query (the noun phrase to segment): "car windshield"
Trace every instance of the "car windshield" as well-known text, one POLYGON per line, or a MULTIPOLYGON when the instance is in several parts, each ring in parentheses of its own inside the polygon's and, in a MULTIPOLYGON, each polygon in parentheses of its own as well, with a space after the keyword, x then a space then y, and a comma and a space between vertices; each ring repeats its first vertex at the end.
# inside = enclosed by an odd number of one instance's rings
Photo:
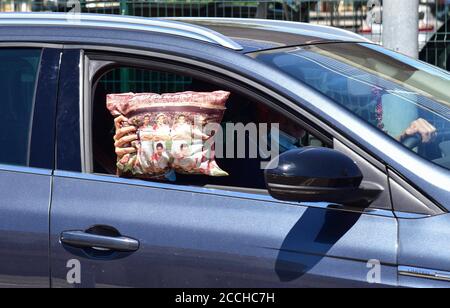
POLYGON ((450 74, 440 69, 394 52, 389 51, 377 45, 366 43, 333 43, 294 47, 260 52, 249 55, 256 59, 277 68, 318 91, 390 136, 422 157, 450 170, 450 74))

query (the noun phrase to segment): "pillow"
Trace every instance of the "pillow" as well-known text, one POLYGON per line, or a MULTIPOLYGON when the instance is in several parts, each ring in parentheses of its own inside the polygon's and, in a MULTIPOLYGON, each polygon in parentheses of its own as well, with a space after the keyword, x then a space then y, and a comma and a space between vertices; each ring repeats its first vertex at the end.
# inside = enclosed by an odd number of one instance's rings
POLYGON ((173 171, 184 174, 199 174, 211 176, 225 176, 229 175, 216 164, 214 153, 214 129, 206 128, 206 124, 220 124, 225 110, 225 104, 231 93, 224 91, 216 91, 214 92, 190 92, 159 94, 151 93, 139 93, 111 94, 107 95, 107 108, 116 119, 116 131, 128 126, 134 126, 129 131, 131 143, 118 145, 116 139, 117 166, 118 174, 122 176, 128 176, 157 179, 170 178, 166 176, 173 171))

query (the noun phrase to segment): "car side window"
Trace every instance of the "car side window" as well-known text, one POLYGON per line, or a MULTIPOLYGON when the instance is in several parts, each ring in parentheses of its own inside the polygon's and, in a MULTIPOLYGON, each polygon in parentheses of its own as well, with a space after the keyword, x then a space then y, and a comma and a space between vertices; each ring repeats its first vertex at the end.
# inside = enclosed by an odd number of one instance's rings
POLYGON ((106 98, 108 94, 114 94, 130 92, 137 93, 148 92, 162 94, 188 91, 201 92, 208 92, 223 90, 231 92, 222 121, 220 125, 222 129, 223 149, 222 155, 218 155, 216 150, 216 161, 219 167, 226 171, 230 175, 221 177, 198 175, 177 174, 173 183, 185 185, 237 187, 259 189, 265 189, 264 175, 261 166, 261 162, 268 159, 259 151, 254 155, 250 155, 250 147, 261 145, 258 137, 265 134, 268 143, 266 148, 270 149, 275 132, 272 123, 278 126, 277 141, 278 153, 302 146, 325 146, 322 142, 298 123, 284 114, 254 99, 224 88, 223 85, 218 85, 182 75, 135 68, 119 67, 111 70, 101 76, 92 92, 93 103, 92 138, 94 173, 107 174, 116 174, 116 149, 113 142, 115 132, 114 119, 106 107, 106 98), (231 130, 228 126, 236 128, 239 124, 248 129, 240 132, 231 130), (238 144, 245 144, 245 152, 242 158, 238 144), (227 152, 229 146, 233 147, 233 153, 227 152), (267 124, 267 130, 263 127, 267 124))
POLYGON ((450 97, 447 90, 450 83, 450 75, 446 72, 372 44, 346 44, 338 43, 306 46, 259 52, 251 56, 278 69, 318 91, 387 135, 419 156, 440 166, 450 170, 450 119, 450 97))
POLYGON ((0 151, 0 164, 6 164, 24 166, 29 166, 30 141, 34 106, 34 100, 39 70, 42 49, 6 48, 0 50, 0 80, 1 106, 0 121, 3 127, 0 133, 0 142, 2 145, 2 151, 0 151))

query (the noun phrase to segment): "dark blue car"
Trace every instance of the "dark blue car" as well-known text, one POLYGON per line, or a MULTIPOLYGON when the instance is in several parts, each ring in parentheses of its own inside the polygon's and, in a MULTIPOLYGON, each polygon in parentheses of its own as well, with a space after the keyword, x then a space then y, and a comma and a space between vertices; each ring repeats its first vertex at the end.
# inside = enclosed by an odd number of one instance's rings
MULTIPOLYGON (((0 286, 9 287, 362 287, 374 286, 405 287, 450 287, 450 77, 449 73, 375 45, 357 35, 342 30, 299 23, 232 19, 199 19, 169 20, 91 15, 41 14, 0 14, 0 142, 0 286), (107 93, 206 91, 226 90, 232 93, 222 123, 280 123, 278 167, 262 170, 259 165, 267 158, 217 158, 219 165, 231 175, 227 177, 181 176, 171 183, 116 177, 113 119, 105 107, 107 93)), ((246 145, 253 142, 247 133, 240 135, 246 145)))

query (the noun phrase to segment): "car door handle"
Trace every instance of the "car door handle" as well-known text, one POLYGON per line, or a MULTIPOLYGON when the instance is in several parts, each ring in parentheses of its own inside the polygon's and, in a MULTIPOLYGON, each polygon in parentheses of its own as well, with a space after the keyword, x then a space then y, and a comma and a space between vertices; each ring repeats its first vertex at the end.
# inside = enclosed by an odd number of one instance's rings
POLYGON ((138 241, 134 239, 122 236, 114 237, 93 234, 82 231, 66 231, 61 234, 60 239, 61 243, 78 248, 92 248, 103 249, 121 252, 133 252, 138 250, 140 245, 138 241))

